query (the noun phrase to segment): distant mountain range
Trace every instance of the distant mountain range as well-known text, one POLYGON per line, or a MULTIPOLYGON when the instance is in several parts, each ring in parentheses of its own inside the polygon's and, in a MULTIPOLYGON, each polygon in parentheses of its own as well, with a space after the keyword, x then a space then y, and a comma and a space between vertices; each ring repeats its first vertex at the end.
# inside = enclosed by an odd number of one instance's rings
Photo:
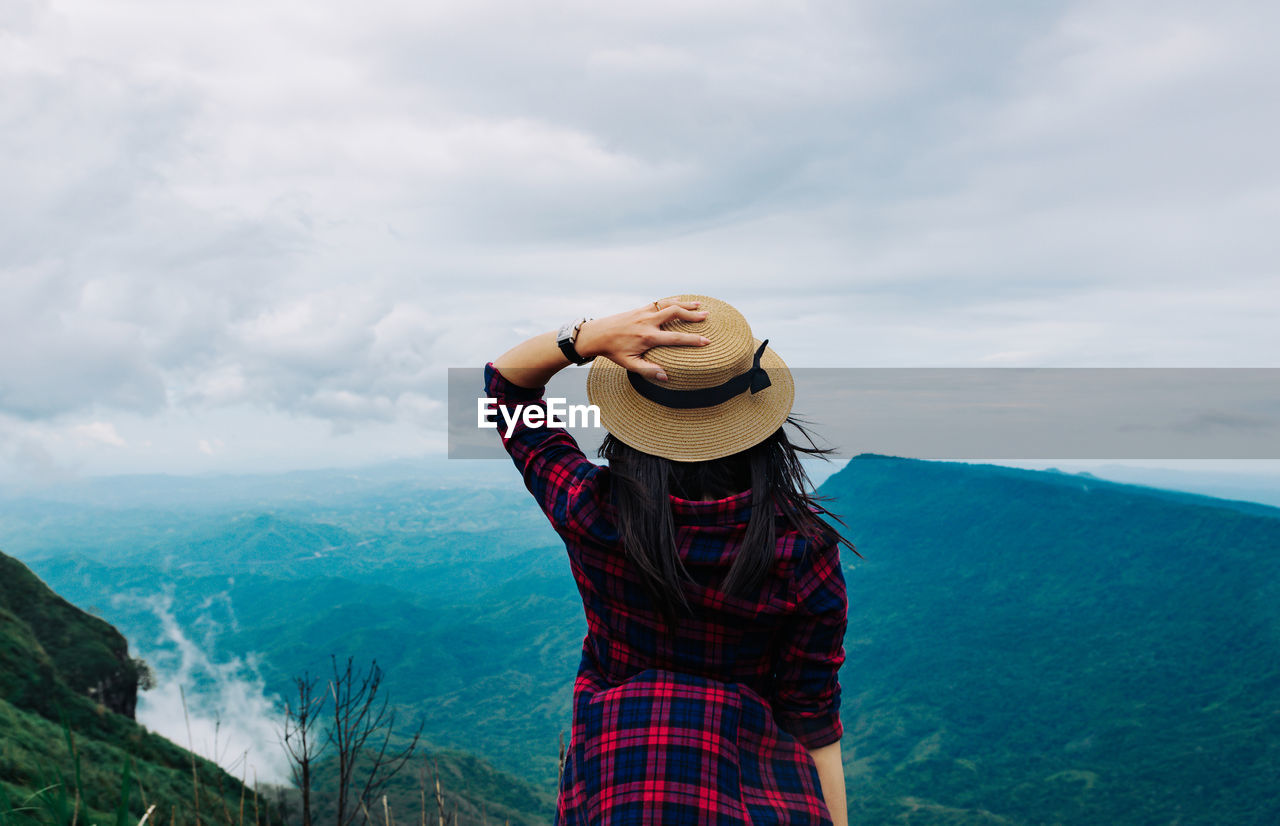
MULTIPOLYGON (((843 713, 851 822, 870 824, 1276 824, 1280 815, 1280 509, 1105 481, 1081 475, 863 455, 821 485, 864 558, 845 556, 850 605, 843 713)), ((340 485, 309 496, 302 485, 276 501, 264 479, 249 502, 149 505, 144 501, 0 506, 0 539, 67 597, 94 608, 136 640, 153 641, 161 631, 150 598, 167 593, 174 616, 224 658, 256 652, 269 690, 285 695, 290 675, 323 667, 331 654, 375 657, 388 673, 388 688, 406 711, 423 716, 432 743, 470 752, 532 785, 514 801, 549 822, 557 767, 558 734, 569 730, 571 684, 586 626, 561 545, 511 469, 507 486, 434 485, 430 479, 340 485)))

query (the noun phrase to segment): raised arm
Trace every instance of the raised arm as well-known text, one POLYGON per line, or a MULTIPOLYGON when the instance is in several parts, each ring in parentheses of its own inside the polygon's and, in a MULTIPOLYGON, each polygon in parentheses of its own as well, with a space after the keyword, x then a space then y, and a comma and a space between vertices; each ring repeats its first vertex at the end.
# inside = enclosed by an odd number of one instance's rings
MULTIPOLYGON (((674 318, 695 322, 706 319, 706 312, 696 310, 700 302, 678 302, 672 299, 664 299, 637 309, 588 321, 580 328, 575 348, 582 357, 607 357, 625 368, 660 381, 665 381, 666 377, 659 366, 643 359, 642 354, 653 347, 664 345, 698 346, 708 344, 709 340, 702 336, 661 330, 661 326, 674 318)), ((556 331, 549 331, 533 337, 507 351, 493 362, 495 368, 512 383, 525 388, 541 388, 555 373, 571 364, 556 344, 556 331)))
MULTIPOLYGON (((485 395, 494 400, 512 426, 497 428, 500 438, 531 492, 557 532, 588 535, 594 526, 592 495, 601 468, 589 461, 568 431, 548 424, 544 395, 546 382, 570 363, 556 343, 555 331, 533 337, 513 348, 485 367, 485 395), (518 409, 531 405, 544 408, 531 425, 518 409)), ((662 324, 675 317, 698 322, 707 316, 694 310, 695 302, 679 303, 669 299, 659 308, 653 305, 588 322, 580 328, 576 348, 581 356, 604 356, 632 370, 656 376, 659 367, 640 358, 645 351, 657 345, 700 345, 707 342, 703 336, 660 330, 662 324)))

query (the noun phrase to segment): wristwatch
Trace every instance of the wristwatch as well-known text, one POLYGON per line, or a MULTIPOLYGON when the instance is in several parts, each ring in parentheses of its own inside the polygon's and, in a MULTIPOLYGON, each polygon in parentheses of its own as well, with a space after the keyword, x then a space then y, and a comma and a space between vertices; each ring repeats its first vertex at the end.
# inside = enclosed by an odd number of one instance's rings
POLYGON ((593 319, 584 317, 566 323, 559 329, 556 342, 565 356, 574 364, 580 365, 585 364, 593 360, 594 356, 583 358, 576 349, 575 345, 578 334, 583 324, 593 319))

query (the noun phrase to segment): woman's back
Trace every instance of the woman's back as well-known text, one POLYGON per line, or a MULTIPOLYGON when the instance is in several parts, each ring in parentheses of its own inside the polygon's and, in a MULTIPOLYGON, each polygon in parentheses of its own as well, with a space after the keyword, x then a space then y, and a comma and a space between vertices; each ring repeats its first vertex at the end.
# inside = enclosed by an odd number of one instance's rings
POLYGON ((563 767, 556 822, 566 824, 846 824, 840 756, 839 681, 847 608, 838 534, 822 520, 797 454, 827 451, 792 443, 786 433, 795 386, 784 362, 729 304, 704 296, 683 296, 598 320, 580 319, 528 340, 485 367, 485 390, 511 428, 498 431, 526 484, 564 542, 589 622, 573 694, 573 732, 563 767), (586 390, 608 432, 600 452, 608 467, 590 462, 564 429, 549 422, 542 395, 547 380, 564 366, 593 359, 586 390))
MULTIPOLYGON (((843 664, 847 602, 837 543, 807 540, 774 505, 776 537, 772 564, 758 589, 748 598, 729 596, 720 589, 746 536, 752 513, 752 490, 709 502, 668 496, 679 557, 692 580, 683 586, 692 611, 672 625, 644 586, 644 576, 622 547, 610 468, 591 463, 564 429, 519 425, 502 439, 531 491, 564 542, 589 625, 574 686, 573 726, 558 798, 557 823, 651 822, 655 811, 663 823, 831 823, 809 750, 840 740, 838 668, 843 664)), ((486 394, 502 405, 542 404, 541 393, 509 383, 491 364, 486 367, 486 394)))
MULTIPOLYGON (((587 648, 602 676, 614 684, 648 668, 668 669, 746 685, 768 699, 778 691, 773 675, 787 666, 784 648, 806 643, 808 647, 822 646, 830 656, 823 666, 838 668, 843 636, 843 617, 831 617, 826 639, 815 639, 813 627, 803 634, 797 593, 804 595, 808 613, 843 614, 844 584, 834 546, 818 547, 792 527, 778 508, 773 507, 777 531, 774 565, 754 597, 729 597, 720 590, 744 539, 752 510, 750 490, 720 500, 698 501, 669 496, 679 556, 695 582, 684 587, 693 610, 672 628, 644 589, 640 575, 622 553, 608 507, 591 531, 575 540, 569 556, 588 622, 587 648)), ((824 687, 822 700, 833 706, 838 698, 838 684, 824 687)), ((607 486, 608 468, 600 472, 607 486)))

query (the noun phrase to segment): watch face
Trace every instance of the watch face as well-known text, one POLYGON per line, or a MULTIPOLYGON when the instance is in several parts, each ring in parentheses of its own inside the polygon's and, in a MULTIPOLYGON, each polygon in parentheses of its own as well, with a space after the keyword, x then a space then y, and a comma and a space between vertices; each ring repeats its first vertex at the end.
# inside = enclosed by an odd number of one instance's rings
POLYGON ((582 358, 575 348, 577 332, 586 319, 580 319, 567 323, 561 327, 557 335, 556 343, 564 354, 572 363, 581 365, 591 360, 582 358))

